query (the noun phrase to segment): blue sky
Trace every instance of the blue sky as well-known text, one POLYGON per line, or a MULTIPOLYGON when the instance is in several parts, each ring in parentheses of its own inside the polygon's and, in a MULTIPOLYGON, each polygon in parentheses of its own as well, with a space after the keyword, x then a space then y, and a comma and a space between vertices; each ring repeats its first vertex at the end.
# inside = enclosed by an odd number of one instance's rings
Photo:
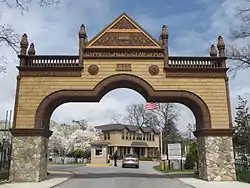
MULTIPOLYGON (((15 25, 17 32, 21 34, 25 32, 29 35, 29 42, 34 42, 37 54, 78 54, 78 32, 81 24, 85 24, 89 39, 96 35, 100 30, 113 21, 116 17, 125 12, 155 38, 158 39, 163 24, 167 25, 169 32, 169 41, 170 55, 195 56, 208 56, 210 45, 216 42, 219 35, 223 36, 226 44, 233 42, 239 45, 244 45, 248 43, 248 40, 231 41, 229 38, 229 32, 231 27, 238 26, 239 22, 234 17, 235 8, 245 0, 198 0, 186 1, 182 0, 168 1, 161 0, 155 1, 151 1, 147 0, 141 1, 128 0, 124 1, 118 0, 89 0, 75 1, 65 0, 57 7, 53 7, 45 9, 40 7, 33 3, 28 12, 21 15, 19 10, 0 7, 0 23, 9 23, 15 25)), ((121 89, 112 91, 105 96, 99 104, 65 104, 57 108, 53 114, 54 119, 61 122, 69 122, 74 119, 86 118, 91 124, 110 123, 112 114, 119 113, 124 113, 126 104, 130 104, 136 102, 145 102, 143 98, 138 94, 130 90, 121 89), (76 110, 81 113, 67 113, 76 110), (127 100, 121 102, 125 95, 127 100)), ((0 74, 0 88, 3 88, 0 93, 0 119, 4 119, 5 114, 5 110, 13 108, 14 103, 16 78, 17 72, 15 65, 16 59, 14 54, 7 48, 1 49, 3 54, 7 57, 9 61, 7 74, 0 74)), ((250 70, 240 72, 235 79, 230 79, 230 86, 232 105, 233 109, 237 103, 237 94, 250 97, 250 89, 247 81, 250 70)), ((182 117, 179 122, 180 127, 184 129, 187 123, 194 121, 191 111, 186 108, 181 106, 182 117)))

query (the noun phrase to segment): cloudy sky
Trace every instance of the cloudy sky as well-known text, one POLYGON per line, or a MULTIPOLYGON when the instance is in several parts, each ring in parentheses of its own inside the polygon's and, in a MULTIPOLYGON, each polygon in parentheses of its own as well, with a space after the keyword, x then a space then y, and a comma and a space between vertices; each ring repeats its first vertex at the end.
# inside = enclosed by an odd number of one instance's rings
MULTIPOLYGON (((154 1, 146 0, 142 1, 128 0, 124 1, 120 0, 84 0, 78 1, 62 0, 62 3, 56 7, 46 8, 41 8, 34 2, 30 7, 29 11, 23 14, 17 9, 11 9, 6 6, 0 6, 0 23, 13 24, 16 30, 19 34, 27 33, 29 38, 29 42, 34 42, 36 47, 37 54, 70 54, 74 55, 78 53, 78 31, 81 24, 85 24, 87 29, 89 40, 124 11, 154 37, 158 39, 163 24, 167 24, 169 31, 169 35, 170 55, 179 55, 200 56, 209 55, 209 48, 211 44, 216 42, 219 35, 223 36, 226 44, 230 43, 229 35, 230 27, 237 26, 239 23, 234 14, 236 7, 244 2, 244 0, 197 0, 185 1, 181 0, 169 1, 162 0, 154 1)), ((144 99, 134 91, 126 89, 118 89, 110 92, 104 96, 100 103, 69 103, 59 106, 52 115, 52 119, 61 122, 69 123, 73 120, 86 119, 91 124, 95 125, 113 122, 111 117, 118 113, 125 114, 125 109, 126 105, 134 103, 145 103, 144 99)), ((7 74, 0 73, 0 120, 4 119, 6 110, 13 109, 14 103, 17 71, 16 66, 16 55, 8 48, 1 48, 1 55, 5 56, 9 62, 7 66, 7 74)), ((237 95, 241 95, 250 98, 249 76, 250 70, 239 72, 235 78, 230 78, 230 86, 232 106, 232 111, 237 104, 237 95)), ((178 123, 179 127, 184 130, 187 124, 195 122, 192 112, 183 105, 177 105, 181 112, 181 117, 178 123)), ((239 45, 244 45, 249 41, 241 40, 235 42, 239 45)))

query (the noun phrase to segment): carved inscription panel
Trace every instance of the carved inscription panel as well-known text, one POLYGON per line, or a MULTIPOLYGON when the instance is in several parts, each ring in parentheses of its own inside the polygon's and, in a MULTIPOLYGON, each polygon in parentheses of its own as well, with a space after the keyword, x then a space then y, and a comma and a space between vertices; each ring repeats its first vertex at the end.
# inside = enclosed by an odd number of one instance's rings
POLYGON ((132 67, 131 64, 117 64, 116 69, 116 71, 132 71, 132 67))

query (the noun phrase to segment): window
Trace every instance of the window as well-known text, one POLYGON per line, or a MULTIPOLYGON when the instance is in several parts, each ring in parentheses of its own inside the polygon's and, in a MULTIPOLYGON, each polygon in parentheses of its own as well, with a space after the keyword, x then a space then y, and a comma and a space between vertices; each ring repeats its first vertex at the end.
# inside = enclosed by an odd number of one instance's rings
POLYGON ((132 133, 129 133, 129 140, 133 139, 132 138, 132 133))
POLYGON ((142 140, 142 134, 138 133, 137 134, 137 140, 142 140))
POLYGON ((122 139, 124 139, 125 135, 124 137, 125 133, 123 131, 122 134, 122 139))
POLYGON ((110 133, 109 132, 105 132, 104 135, 104 140, 110 140, 110 133))
POLYGON ((145 140, 146 134, 143 134, 143 140, 145 140))
POLYGON ((149 141, 151 141, 151 133, 149 136, 149 141))
POLYGON ((108 131, 107 135, 107 139, 110 140, 110 133, 108 131))
POLYGON ((149 135, 148 134, 146 136, 148 142, 149 138, 149 135))
POLYGON ((155 141, 155 135, 152 135, 152 140, 155 141))
POLYGON ((136 138, 136 134, 134 132, 133 134, 133 140, 137 139, 136 138))
POLYGON ((128 140, 128 134, 130 133, 126 132, 126 140, 128 140))
POLYGON ((97 156, 101 156, 102 154, 102 146, 98 146, 100 147, 96 147, 95 150, 95 155, 97 156))

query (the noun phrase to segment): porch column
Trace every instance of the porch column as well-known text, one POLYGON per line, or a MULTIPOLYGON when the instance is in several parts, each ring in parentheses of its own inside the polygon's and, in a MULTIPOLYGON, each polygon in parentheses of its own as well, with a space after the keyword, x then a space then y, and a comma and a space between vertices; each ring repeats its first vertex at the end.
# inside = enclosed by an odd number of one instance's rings
POLYGON ((10 178, 9 176, 11 182, 37 182, 45 180, 47 176, 47 155, 48 139, 52 133, 52 131, 41 129, 10 129, 13 136, 12 145, 11 163, 10 168, 10 178))
POLYGON ((148 149, 149 148, 145 147, 145 157, 148 157, 148 149))
POLYGON ((117 146, 114 146, 114 151, 113 151, 115 154, 116 150, 119 155, 118 151, 119 153, 118 148, 117 146))
POLYGON ((199 157, 198 167, 199 177, 204 180, 211 181, 235 181, 236 179, 235 161, 234 156, 233 149, 232 134, 232 130, 228 129, 213 129, 211 130, 204 130, 196 131, 195 134, 198 138, 198 159, 199 157))

